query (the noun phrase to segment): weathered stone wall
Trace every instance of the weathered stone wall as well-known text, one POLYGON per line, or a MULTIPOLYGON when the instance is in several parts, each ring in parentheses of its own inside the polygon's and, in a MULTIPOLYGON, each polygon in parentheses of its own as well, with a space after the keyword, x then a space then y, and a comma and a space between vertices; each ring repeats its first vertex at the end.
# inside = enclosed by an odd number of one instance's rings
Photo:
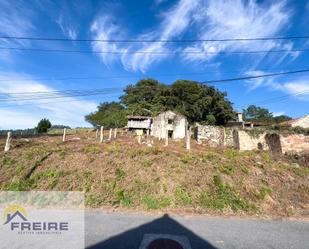
POLYGON ((300 134, 292 134, 294 135, 290 135, 286 136, 280 135, 280 141, 281 145, 282 153, 292 153, 309 152, 309 136, 307 136, 300 134))
POLYGON ((199 123, 196 127, 196 130, 195 135, 198 143, 203 143, 208 145, 212 147, 216 147, 222 145, 224 137, 223 130, 222 128, 215 126, 203 125, 199 125, 199 123))
POLYGON ((259 135, 255 134, 255 135, 247 131, 243 130, 235 130, 234 133, 234 137, 235 147, 241 151, 250 150, 268 150, 268 145, 265 139, 265 137, 266 133, 258 134, 259 135))
POLYGON ((225 128, 216 126, 202 125, 197 124, 195 128, 195 137, 198 143, 203 144, 207 144, 207 145, 212 147, 223 146, 232 147, 234 146, 233 131, 233 130, 229 128, 225 128))
POLYGON ((234 139, 233 134, 233 130, 235 129, 227 128, 223 128, 224 134, 225 132, 224 137, 224 146, 229 147, 235 147, 234 139))

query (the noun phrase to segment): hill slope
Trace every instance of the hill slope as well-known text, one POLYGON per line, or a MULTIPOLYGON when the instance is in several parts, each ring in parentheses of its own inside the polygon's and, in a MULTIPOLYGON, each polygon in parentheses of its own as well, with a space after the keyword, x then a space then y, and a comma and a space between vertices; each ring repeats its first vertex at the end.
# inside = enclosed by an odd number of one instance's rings
MULTIPOLYGON (((29 141, 21 140, 14 140, 14 148, 8 153, 0 152, 0 190, 76 190, 85 191, 87 207, 109 207, 125 209, 146 210, 154 209, 166 212, 178 212, 274 216, 289 217, 287 216, 302 217, 309 215, 309 169, 286 158, 275 161, 265 152, 240 152, 230 149, 220 150, 198 145, 192 141, 192 148, 190 152, 184 150, 182 142, 171 142, 168 147, 163 147, 163 142, 155 141, 153 147, 148 147, 144 144, 139 145, 133 137, 129 135, 121 136, 115 140, 101 144, 94 140, 94 134, 79 134, 82 140, 74 140, 63 143, 60 137, 48 137, 34 138, 29 141)), ((0 146, 4 145, 5 140, 1 139, 0 146)))

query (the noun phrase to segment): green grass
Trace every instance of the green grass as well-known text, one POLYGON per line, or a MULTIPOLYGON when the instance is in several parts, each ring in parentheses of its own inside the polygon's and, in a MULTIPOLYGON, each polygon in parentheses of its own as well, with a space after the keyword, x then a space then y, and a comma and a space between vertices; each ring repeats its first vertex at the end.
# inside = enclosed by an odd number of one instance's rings
POLYGON ((85 153, 92 154, 97 154, 101 152, 101 148, 97 145, 91 144, 87 145, 86 145, 83 150, 84 150, 85 153))
POLYGON ((147 209, 158 209, 160 207, 159 202, 159 201, 156 196, 152 196, 146 195, 144 196, 143 196, 141 200, 141 204, 147 209))
POLYGON ((175 195, 177 203, 181 205, 188 205, 192 203, 192 198, 186 189, 187 188, 182 187, 178 187, 177 189, 176 187, 175 195))
POLYGON ((2 165, 5 167, 9 167, 15 164, 17 162, 15 160, 8 157, 4 156, 2 160, 2 165))
POLYGON ((263 200, 273 192, 272 188, 267 186, 263 186, 259 191, 258 197, 263 200))
POLYGON ((202 160, 204 163, 209 162, 217 162, 220 158, 220 156, 218 154, 209 152, 209 153, 204 154, 202 158, 202 160))
POLYGON ((231 174, 235 173, 235 168, 233 166, 227 165, 220 165, 218 169, 221 173, 223 173, 227 175, 233 175, 231 174))
POLYGON ((213 178, 213 185, 210 191, 205 190, 200 197, 200 203, 202 207, 222 211, 226 208, 231 208, 233 211, 242 210, 248 211, 253 210, 257 210, 256 206, 248 202, 240 196, 234 188, 228 184, 224 184, 220 176, 216 175, 213 178))
POLYGON ((116 178, 118 181, 124 178, 126 174, 125 171, 121 170, 123 169, 117 168, 115 172, 116 178))
POLYGON ((192 162, 194 159, 195 158, 191 155, 187 155, 189 154, 185 155, 181 158, 182 163, 186 164, 192 162))
POLYGON ((233 159, 237 157, 238 155, 239 157, 239 152, 235 150, 231 149, 226 149, 224 152, 224 156, 229 159, 233 159))

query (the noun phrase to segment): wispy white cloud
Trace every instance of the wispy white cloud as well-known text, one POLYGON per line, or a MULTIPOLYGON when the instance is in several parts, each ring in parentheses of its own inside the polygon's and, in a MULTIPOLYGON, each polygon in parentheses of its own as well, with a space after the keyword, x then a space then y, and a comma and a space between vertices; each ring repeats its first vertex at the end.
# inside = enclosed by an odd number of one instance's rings
MULTIPOLYGON (((154 40, 158 39, 161 40, 166 40, 181 37, 189 26, 192 19, 193 12, 198 6, 199 1, 186 0, 182 0, 168 10, 160 15, 161 21, 159 25, 155 28, 137 37, 137 39, 154 40)), ((161 53, 170 52, 169 44, 163 43, 150 43, 127 45, 121 45, 113 43, 105 43, 95 42, 92 48, 102 51, 119 51, 124 53, 121 57, 121 62, 127 70, 137 71, 139 70, 144 72, 153 64, 165 59, 169 56, 165 54, 156 55, 147 53, 147 54, 140 53, 132 54, 131 51, 141 52, 145 51, 150 52, 157 52, 161 53)), ((113 23, 113 18, 109 15, 103 14, 95 19, 91 27, 91 31, 94 33, 94 37, 98 39, 119 38, 123 38, 125 35, 125 29, 113 23)), ((108 64, 116 59, 118 56, 112 56, 109 54, 102 54, 101 57, 104 63, 108 64)))
MULTIPOLYGON (((72 97, 65 97, 66 104, 60 102, 64 99, 58 98, 32 101, 12 101, 13 96, 9 95, 5 102, 1 101, 1 106, 8 106, 4 108, 0 108, 0 116, 5 118, 0 121, 0 129, 15 128, 21 128, 34 127, 40 118, 46 117, 50 119, 53 124, 65 124, 73 126, 82 126, 89 125, 84 120, 84 116, 92 111, 96 108, 97 104, 91 101, 82 100, 72 97), (61 101, 57 103, 57 99, 61 101)), ((33 80, 25 81, 17 80, 23 78, 30 78, 32 76, 13 73, 0 72, 0 79, 10 79, 15 78, 14 82, 10 81, 7 82, 3 81, 0 82, 0 93, 13 93, 36 92, 46 92, 57 90, 41 82, 33 80)), ((61 94, 54 94, 54 96, 61 97, 61 94)))
POLYGON ((67 36, 71 39, 76 39, 77 37, 77 32, 76 27, 74 27, 73 23, 68 21, 68 19, 63 15, 65 14, 60 14, 56 22, 59 26, 65 36, 67 36))
MULTIPOLYGON (((26 36, 30 34, 35 30, 35 26, 32 22, 32 16, 34 15, 33 11, 29 8, 25 8, 23 1, 14 1, 13 5, 11 1, 0 1, 0 31, 1 35, 6 36, 26 36)), ((23 41, 21 40, 17 41, 2 39, 0 41, 0 46, 6 47, 18 45, 22 46, 27 44, 27 41, 23 41)), ((5 50, 0 50, 0 60, 10 60, 10 52, 5 50)))
MULTIPOLYGON (((277 2, 269 5, 263 5, 254 1, 230 0, 218 0, 214 1, 210 1, 200 7, 194 15, 194 17, 198 31, 198 39, 237 38, 273 37, 285 28, 287 23, 290 18, 292 13, 286 7, 286 1, 277 2)), ((292 43, 284 43, 276 41, 258 41, 254 42, 250 41, 237 41, 235 42, 207 42, 200 44, 195 44, 186 48, 185 51, 201 52, 201 54, 186 54, 185 59, 190 61, 203 60, 209 60, 219 55, 215 52, 226 51, 235 51, 268 50, 276 48, 291 48, 292 43), (203 54, 203 52, 210 52, 213 54, 203 54)), ((260 59, 265 55, 257 56, 255 53, 254 57, 260 59)))
MULTIPOLYGON (((283 92, 286 94, 291 95, 291 97, 297 98, 297 99, 305 101, 309 101, 309 77, 307 76, 303 77, 303 76, 295 76, 289 80, 276 76, 278 77, 264 78, 260 78, 252 79, 245 81, 245 83, 248 87, 250 91, 260 87, 269 88, 267 89, 274 90, 283 92)), ((260 71, 251 71, 246 73, 248 74, 246 75, 253 76, 267 74, 266 72, 260 71)))
MULTIPOLYGON (((159 15, 159 23, 156 27, 151 29, 135 38, 137 39, 158 40, 179 39, 186 35, 193 35, 192 39, 231 38, 248 37, 246 38, 265 37, 270 37, 275 36, 285 29, 293 13, 286 6, 286 1, 270 3, 257 3, 256 1, 228 0, 218 0, 214 1, 198 0, 181 0, 159 15)), ((119 55, 102 54, 101 57, 104 63, 110 65, 119 58, 126 70, 139 71, 146 72, 150 66, 165 59, 171 58, 172 54, 163 54, 167 52, 183 51, 190 53, 181 55, 184 61, 195 62, 208 62, 217 58, 218 53, 222 51, 243 51, 258 50, 285 49, 289 50, 293 48, 293 43, 288 41, 283 42, 281 41, 239 41, 235 42, 210 42, 198 43, 181 46, 174 46, 169 43, 154 43, 136 44, 94 43, 92 48, 102 51, 118 51, 125 54, 119 55), (159 55, 149 54, 131 54, 132 51, 143 52, 143 51, 164 53, 159 55), (211 52, 211 54, 204 53, 211 52)), ((126 38, 126 33, 130 33, 123 27, 114 23, 112 13, 106 13, 97 17, 92 24, 91 29, 95 38, 108 39, 113 37, 120 38, 126 38)), ((291 60, 296 58, 298 54, 288 53, 284 54, 268 56, 279 64, 289 55, 291 60)), ((256 65, 266 54, 258 55, 254 54, 254 59, 256 65)))
MULTIPOLYGON (((94 35, 94 39, 101 40, 117 39, 121 39, 125 37, 125 32, 120 26, 115 23, 115 19, 110 15, 106 14, 102 14, 95 19, 91 26, 91 31, 94 35)), ((93 42, 92 45, 93 50, 96 51, 107 52, 105 51, 114 52, 125 52, 127 49, 120 47, 117 43, 101 42, 93 42)), ((120 57, 116 54, 109 53, 100 53, 100 57, 106 66, 111 66, 113 62, 114 62, 120 57)))

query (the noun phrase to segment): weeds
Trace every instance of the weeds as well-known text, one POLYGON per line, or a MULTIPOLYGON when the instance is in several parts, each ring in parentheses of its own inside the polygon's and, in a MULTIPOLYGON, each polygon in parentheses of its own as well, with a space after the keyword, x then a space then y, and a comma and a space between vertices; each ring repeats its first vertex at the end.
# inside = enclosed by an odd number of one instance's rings
POLYGON ((126 174, 125 173, 122 169, 118 168, 117 168, 115 172, 116 178, 118 181, 123 179, 124 178, 126 174))
POLYGON ((98 145, 88 144, 90 145, 86 145, 83 150, 85 153, 92 154, 97 154, 101 152, 101 150, 99 146, 98 145))
POLYGON ((226 175, 230 175, 234 173, 235 172, 235 168, 234 167, 229 165, 230 166, 224 165, 220 165, 218 169, 219 169, 220 172, 226 174, 226 175))
POLYGON ((263 200, 273 192, 271 191, 273 191, 271 187, 265 186, 263 186, 259 191, 258 198, 259 196, 259 199, 263 200))
POLYGON ((183 162, 185 164, 189 163, 195 158, 191 155, 187 155, 189 154, 185 155, 181 158, 181 162, 183 162))
POLYGON ((210 193, 208 191, 204 191, 201 195, 200 200, 201 206, 205 208, 209 208, 222 211, 226 208, 231 208, 233 211, 242 210, 248 211, 257 209, 255 205, 249 203, 245 200, 239 196, 239 195, 233 187, 223 183, 221 177, 216 174, 213 178, 213 186, 210 193))
POLYGON ((178 187, 177 189, 176 187, 175 195, 177 202, 182 205, 188 205, 192 203, 192 199, 188 192, 187 191, 184 187, 178 187))

